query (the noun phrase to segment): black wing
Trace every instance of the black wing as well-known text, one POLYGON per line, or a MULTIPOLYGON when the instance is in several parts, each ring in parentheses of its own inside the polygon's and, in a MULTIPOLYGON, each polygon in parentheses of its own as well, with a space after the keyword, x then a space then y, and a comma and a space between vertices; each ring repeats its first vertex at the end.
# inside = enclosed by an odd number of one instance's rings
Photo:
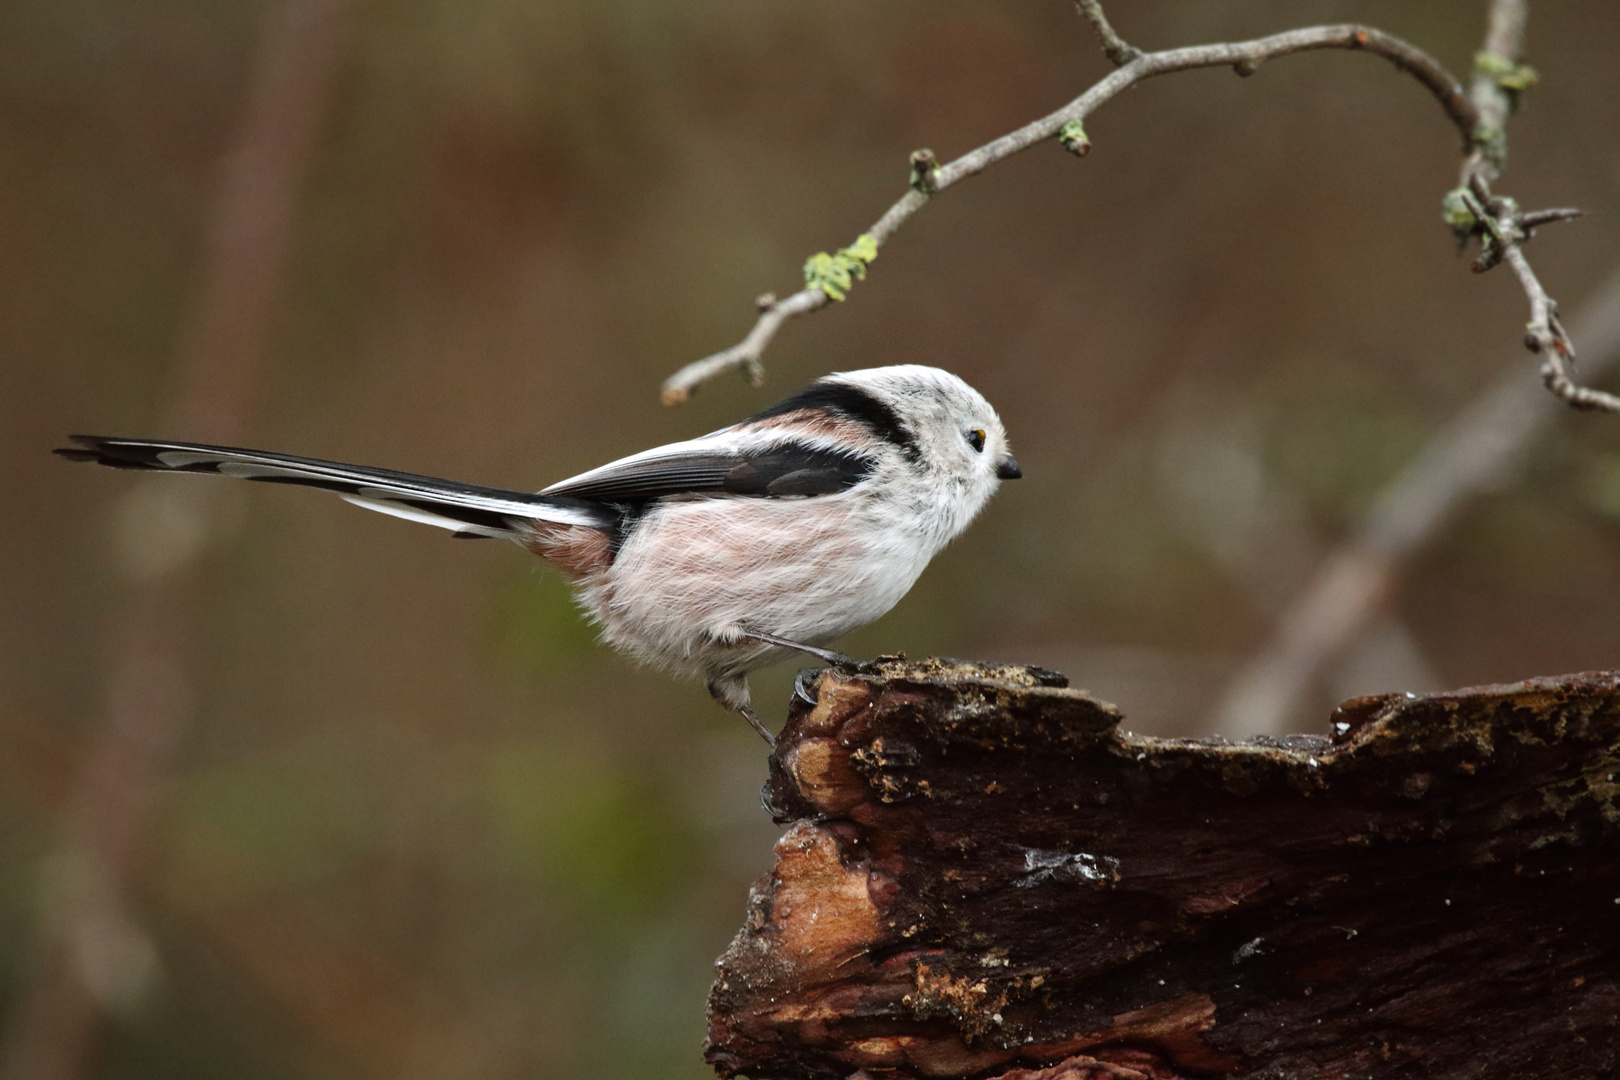
POLYGON ((724 494, 763 497, 826 495, 850 488, 870 474, 875 462, 861 455, 789 442, 750 453, 694 450, 650 457, 631 457, 545 489, 545 494, 612 503, 640 503, 663 497, 684 494, 724 494))

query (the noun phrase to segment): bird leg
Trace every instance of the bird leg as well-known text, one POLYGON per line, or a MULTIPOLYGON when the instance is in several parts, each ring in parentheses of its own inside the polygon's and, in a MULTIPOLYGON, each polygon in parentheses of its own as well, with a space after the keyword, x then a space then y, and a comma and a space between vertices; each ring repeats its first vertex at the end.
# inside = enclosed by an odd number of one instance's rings
POLYGON ((711 678, 706 685, 712 697, 724 706, 742 715, 753 728, 774 751, 775 738, 751 709, 751 693, 745 676, 731 675, 711 678))
POLYGON ((748 630, 743 630, 740 636, 774 646, 791 649, 811 655, 835 667, 849 668, 862 666, 862 662, 844 654, 760 632, 748 630))
POLYGON ((737 709, 758 734, 763 738, 771 749, 775 750, 775 738, 772 734, 763 724, 749 707, 743 706, 737 709))
MULTIPOLYGON (((741 714, 760 736, 774 749, 775 738, 752 711, 750 696, 745 678, 737 676, 711 678, 708 688, 712 696, 723 705, 741 714)), ((862 662, 844 654, 797 642, 762 632, 743 630, 738 632, 738 638, 752 640, 768 645, 804 652, 838 668, 860 668, 864 666, 862 662)), ((796 679, 795 693, 813 705, 813 698, 796 679)))

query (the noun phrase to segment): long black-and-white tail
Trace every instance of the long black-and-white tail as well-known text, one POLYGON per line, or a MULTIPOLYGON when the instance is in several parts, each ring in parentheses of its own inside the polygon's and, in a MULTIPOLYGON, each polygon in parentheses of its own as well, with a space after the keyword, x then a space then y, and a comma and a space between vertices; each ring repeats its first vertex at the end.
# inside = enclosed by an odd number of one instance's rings
POLYGON ((216 474, 257 481, 300 485, 332 490, 353 504, 394 516, 451 530, 457 537, 522 537, 524 522, 542 521, 599 528, 613 527, 610 508, 578 499, 513 492, 390 470, 261 451, 179 442, 72 435, 78 446, 54 451, 63 458, 134 470, 216 474))

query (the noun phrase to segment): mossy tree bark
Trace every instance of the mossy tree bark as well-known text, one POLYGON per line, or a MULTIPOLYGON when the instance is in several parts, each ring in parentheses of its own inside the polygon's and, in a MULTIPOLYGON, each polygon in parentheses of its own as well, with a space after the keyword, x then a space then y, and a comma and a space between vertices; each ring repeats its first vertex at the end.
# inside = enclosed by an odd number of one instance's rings
POLYGON ((786 829, 773 871, 752 890, 747 922, 721 960, 710 1003, 709 1059, 721 1074, 761 1078, 940 1077, 1058 1080, 1244 1076, 1297 1078, 1557 1076, 1564 1080, 1620 1074, 1620 674, 1587 674, 1417 698, 1399 694, 1348 701, 1332 718, 1332 735, 1235 743, 1134 737, 1118 731, 1119 713, 1039 669, 883 660, 858 673, 829 670, 795 707, 773 757, 765 801, 786 829))

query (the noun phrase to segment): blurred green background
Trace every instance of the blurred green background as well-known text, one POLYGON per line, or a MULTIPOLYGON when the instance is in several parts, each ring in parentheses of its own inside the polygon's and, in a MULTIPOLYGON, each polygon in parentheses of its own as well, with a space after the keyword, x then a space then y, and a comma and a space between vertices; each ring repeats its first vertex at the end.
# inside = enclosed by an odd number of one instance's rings
MULTIPOLYGON (((1438 218, 1458 164, 1456 136, 1420 87, 1371 57, 1327 52, 1276 60, 1245 81, 1222 69, 1155 79, 1091 119, 1089 158, 1040 146, 949 192, 907 225, 847 302, 787 326, 770 352, 764 390, 728 376, 679 409, 659 406, 661 378, 746 332, 756 292, 793 290, 804 257, 848 243, 903 191, 909 151, 927 145, 946 160, 1060 105, 1108 70, 1089 31, 1065 1, 328 0, 291 59, 327 73, 287 107, 309 139, 259 295, 270 297, 227 425, 246 444, 530 490, 615 456, 719 427, 830 370, 912 361, 950 367, 997 403, 1025 470, 892 614, 840 647, 1042 663, 1118 703, 1138 731, 1196 733, 1287 597, 1424 440, 1504 370, 1535 371, 1519 344, 1527 305, 1505 270, 1475 279, 1438 218)), ((757 801, 766 755, 756 736, 694 686, 635 669, 596 643, 558 579, 515 546, 462 543, 307 492, 246 484, 208 497, 209 541, 181 571, 149 566, 154 498, 129 475, 69 466, 47 455, 68 431, 210 439, 217 429, 182 407, 210 302, 230 315, 208 239, 279 13, 310 2, 14 0, 0 7, 0 536, 0 984, 6 1077, 702 1077, 703 996, 776 834, 757 801)), ((1291 726, 1320 732, 1337 697, 1620 666, 1620 418, 1563 412, 1508 483, 1476 501, 1422 554, 1395 600, 1384 647, 1338 664, 1291 726)), ((1535 5, 1528 54, 1544 78, 1510 128, 1511 166, 1500 187, 1528 206, 1579 204, 1595 213, 1540 237, 1530 252, 1548 287, 1572 312, 1620 260, 1620 4, 1535 5)), ((1482 36, 1483 2, 1173 1, 1111 10, 1127 38, 1151 49, 1354 18, 1406 36, 1464 73, 1482 36)), ((792 671, 755 679, 763 716, 780 721, 792 671)))

